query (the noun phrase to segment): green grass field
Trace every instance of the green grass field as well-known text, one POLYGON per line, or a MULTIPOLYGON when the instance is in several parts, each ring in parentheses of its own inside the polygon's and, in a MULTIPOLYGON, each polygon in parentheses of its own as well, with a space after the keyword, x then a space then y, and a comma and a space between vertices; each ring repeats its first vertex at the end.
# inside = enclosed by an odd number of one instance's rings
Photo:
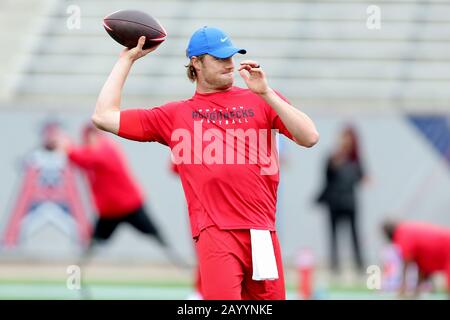
MULTIPOLYGON (((101 300, 106 299, 129 300, 186 300, 194 294, 192 271, 179 270, 165 266, 133 266, 122 265, 118 266, 102 265, 87 266, 81 286, 81 290, 69 289, 66 283, 67 281, 66 265, 17 264, 0 264, 0 300, 15 299, 30 299, 71 300, 86 299, 101 300)), ((347 282, 329 282, 319 279, 324 276, 318 273, 315 284, 315 299, 348 300, 362 300, 397 299, 396 294, 369 290, 364 286, 364 278, 351 283, 347 282)), ((298 300, 295 270, 286 270, 286 287, 288 299, 298 300)), ((424 294, 420 299, 446 299, 446 295, 442 292, 424 294)))
MULTIPOLYGON (((130 300, 184 300, 189 299, 193 292, 193 288, 187 284, 163 283, 158 282, 152 283, 121 283, 98 281, 87 282, 82 288, 87 290, 89 298, 83 296, 85 291, 81 290, 69 290, 64 282, 22 281, 16 279, 9 281, 2 281, 0 284, 0 299, 4 300, 11 299, 28 299, 37 300, 41 299, 60 300, 87 299, 101 300, 105 299, 130 300)), ((395 295, 391 293, 387 293, 375 292, 358 288, 348 288, 336 287, 316 293, 316 299, 347 300, 359 300, 396 299, 395 295)), ((422 299, 444 299, 447 297, 442 293, 435 293, 422 296, 422 299)), ((287 288, 287 299, 298 299, 295 288, 287 288)))

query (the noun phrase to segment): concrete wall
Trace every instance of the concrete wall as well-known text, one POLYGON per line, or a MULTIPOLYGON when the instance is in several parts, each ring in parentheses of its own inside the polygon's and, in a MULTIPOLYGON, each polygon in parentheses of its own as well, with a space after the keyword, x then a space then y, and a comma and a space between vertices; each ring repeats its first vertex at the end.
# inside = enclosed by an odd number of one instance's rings
MULTIPOLYGON (((354 123, 361 135, 361 145, 370 182, 360 188, 360 228, 364 251, 368 263, 376 263, 383 242, 379 230, 379 222, 387 212, 396 212, 399 217, 414 218, 450 226, 448 191, 450 187, 450 177, 448 165, 402 114, 361 112, 343 113, 331 113, 305 109, 316 123, 321 135, 320 143, 311 149, 300 148, 286 140, 284 151, 287 161, 281 171, 280 200, 280 210, 278 214, 278 226, 286 263, 292 263, 298 249, 305 246, 312 248, 320 263, 326 263, 328 229, 326 213, 312 201, 322 184, 324 162, 342 125, 348 122, 354 123)), ((152 215, 169 238, 171 244, 187 259, 194 263, 193 249, 181 185, 169 170, 169 152, 167 148, 155 143, 140 143, 118 139, 125 149, 135 175, 145 190, 152 215)), ((16 194, 20 181, 19 160, 39 143, 39 126, 48 115, 44 112, 23 111, 5 111, 0 113, 0 228, 2 232, 12 209, 12 199, 16 194)), ((14 249, 0 248, 0 258, 55 259, 75 258, 79 253, 79 248, 75 242, 56 229, 48 225, 14 249)), ((97 253, 99 258, 120 261, 147 261, 164 262, 165 258, 158 246, 126 226, 122 226, 109 244, 97 253)), ((51 114, 61 120, 70 134, 78 139, 80 126, 89 118, 89 112, 69 113, 60 112, 51 114)), ((350 257, 350 235, 341 239, 342 255, 350 257)))

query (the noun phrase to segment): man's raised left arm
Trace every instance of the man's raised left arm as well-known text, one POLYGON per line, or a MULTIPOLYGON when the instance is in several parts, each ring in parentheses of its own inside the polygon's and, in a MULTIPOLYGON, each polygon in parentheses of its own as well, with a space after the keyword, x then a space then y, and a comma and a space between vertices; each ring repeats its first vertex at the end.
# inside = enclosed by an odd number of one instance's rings
POLYGON ((282 99, 274 90, 269 87, 264 73, 257 62, 249 60, 242 61, 239 70, 240 73, 250 90, 261 97, 265 102, 269 104, 278 115, 285 126, 292 135, 295 142, 300 145, 308 148, 313 146, 319 141, 319 134, 312 120, 303 112, 294 107, 290 104, 282 99))

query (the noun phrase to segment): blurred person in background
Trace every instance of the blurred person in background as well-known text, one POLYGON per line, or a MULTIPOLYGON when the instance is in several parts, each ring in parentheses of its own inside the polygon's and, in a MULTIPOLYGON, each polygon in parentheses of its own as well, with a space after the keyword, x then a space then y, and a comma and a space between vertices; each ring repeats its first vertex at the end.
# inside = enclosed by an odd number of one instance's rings
POLYGON ((329 226, 330 230, 329 245, 330 267, 334 273, 339 273, 341 266, 339 255, 338 242, 338 234, 341 230, 342 224, 347 224, 350 228, 354 257, 354 261, 358 271, 362 274, 364 265, 361 248, 358 226, 358 219, 357 188, 359 184, 364 177, 364 170, 361 159, 357 134, 355 130, 352 126, 348 125, 341 131, 336 148, 329 157, 326 163, 324 185, 316 200, 320 204, 325 205, 328 211, 329 217, 329 226))
POLYGON ((23 173, 22 184, 16 195, 15 203, 9 220, 6 226, 3 242, 8 248, 19 244, 19 242, 42 230, 46 225, 51 224, 70 238, 79 241, 83 246, 89 239, 90 227, 86 213, 83 207, 78 186, 76 182, 74 169, 67 160, 66 156, 57 151, 58 138, 62 130, 61 123, 55 119, 48 118, 44 122, 40 130, 40 145, 32 150, 25 158, 20 169, 23 173))
POLYGON ((388 219, 382 223, 382 230, 387 240, 398 247, 403 263, 402 270, 401 283, 399 287, 399 296, 404 298, 407 294, 407 272, 408 268, 415 265, 418 270, 418 279, 413 294, 414 298, 418 298, 422 290, 425 281, 430 280, 432 275, 441 272, 445 274, 446 278, 448 295, 450 298, 450 228, 423 222, 413 221, 396 221, 388 219))
POLYGON ((74 146, 67 137, 61 136, 59 140, 59 148, 65 151, 70 161, 78 166, 86 174, 93 196, 98 215, 91 240, 82 258, 82 263, 87 259, 95 246, 108 240, 120 224, 127 223, 161 245, 171 261, 180 267, 185 265, 172 250, 153 221, 149 217, 145 207, 144 198, 140 188, 133 176, 123 152, 116 143, 91 124, 87 124, 82 131, 82 146, 74 146))

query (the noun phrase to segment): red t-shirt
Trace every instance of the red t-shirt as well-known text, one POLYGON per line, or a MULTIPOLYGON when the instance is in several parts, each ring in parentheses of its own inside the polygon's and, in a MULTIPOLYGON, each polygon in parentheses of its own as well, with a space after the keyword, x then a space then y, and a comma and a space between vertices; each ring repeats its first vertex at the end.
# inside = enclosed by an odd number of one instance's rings
POLYGON ((416 262, 420 270, 426 274, 430 274, 437 271, 446 271, 450 265, 450 229, 421 222, 405 222, 399 224, 394 233, 394 243, 398 245, 405 260, 412 260, 416 262))
POLYGON ((93 195, 98 214, 102 217, 118 217, 125 216, 143 205, 143 198, 140 189, 133 179, 124 156, 122 152, 114 142, 103 136, 99 136, 99 142, 94 146, 72 147, 68 153, 69 159, 85 170, 93 195))
POLYGON ((272 148, 271 129, 275 129, 292 139, 292 137, 274 110, 261 98, 247 89, 232 87, 229 91, 207 94, 196 93, 191 99, 166 104, 156 108, 127 110, 121 112, 119 135, 125 138, 141 141, 156 141, 170 147, 178 160, 177 167, 185 193, 190 217, 192 234, 195 238, 201 230, 211 225, 215 225, 222 229, 262 229, 275 230, 275 216, 277 192, 279 177, 277 152, 269 164, 262 154, 270 155, 272 148), (262 170, 272 168, 269 174, 261 174, 262 170), (242 135, 243 131, 249 136, 242 135))

